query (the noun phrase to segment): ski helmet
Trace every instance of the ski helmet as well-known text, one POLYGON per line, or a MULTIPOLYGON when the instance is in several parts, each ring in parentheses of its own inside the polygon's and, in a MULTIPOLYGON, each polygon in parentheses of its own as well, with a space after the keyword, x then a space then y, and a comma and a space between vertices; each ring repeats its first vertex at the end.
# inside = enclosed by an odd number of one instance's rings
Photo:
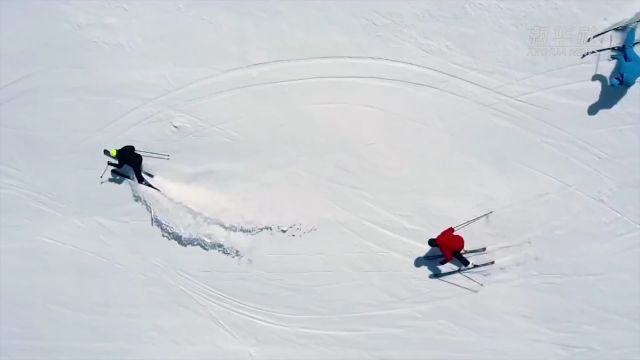
POLYGON ((432 238, 428 240, 428 245, 431 247, 437 247, 437 243, 435 238, 432 238))
POLYGON ((110 151, 109 152, 112 157, 116 157, 117 155, 117 150, 115 149, 110 149, 110 151))

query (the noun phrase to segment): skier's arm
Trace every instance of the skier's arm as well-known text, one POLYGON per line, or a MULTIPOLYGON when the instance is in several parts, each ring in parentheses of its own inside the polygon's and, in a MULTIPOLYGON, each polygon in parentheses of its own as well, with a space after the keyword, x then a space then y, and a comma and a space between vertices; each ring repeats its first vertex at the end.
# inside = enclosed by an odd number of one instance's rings
POLYGON ((452 227, 450 227, 448 228, 443 231, 442 232, 439 236, 450 235, 452 235, 454 232, 454 228, 452 227))
POLYGON ((124 164, 119 162, 118 163, 108 162, 108 165, 112 166, 119 169, 123 167, 124 164))

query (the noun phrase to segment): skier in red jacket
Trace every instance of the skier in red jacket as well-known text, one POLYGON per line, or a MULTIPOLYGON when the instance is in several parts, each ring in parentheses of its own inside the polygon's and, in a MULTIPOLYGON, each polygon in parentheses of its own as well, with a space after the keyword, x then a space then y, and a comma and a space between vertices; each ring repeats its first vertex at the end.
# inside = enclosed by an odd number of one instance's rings
POLYGON ((443 254, 443 258, 440 262, 440 265, 443 265, 455 258, 465 267, 473 266, 473 264, 460 253, 464 248, 464 239, 459 235, 454 234, 454 228, 450 227, 444 230, 438 237, 429 239, 428 243, 430 247, 438 247, 443 254))

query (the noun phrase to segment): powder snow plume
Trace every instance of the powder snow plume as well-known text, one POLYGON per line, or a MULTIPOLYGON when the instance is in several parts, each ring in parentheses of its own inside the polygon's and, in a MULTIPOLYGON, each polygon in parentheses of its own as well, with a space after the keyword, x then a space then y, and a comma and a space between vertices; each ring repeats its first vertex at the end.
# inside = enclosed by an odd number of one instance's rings
POLYGON ((207 199, 207 202, 225 201, 224 197, 206 189, 190 187, 164 178, 155 177, 153 182, 160 185, 165 192, 161 193, 129 181, 134 201, 143 205, 151 217, 152 225, 160 229, 163 237, 176 242, 183 246, 197 246, 208 251, 216 251, 234 258, 246 257, 251 248, 252 243, 257 240, 256 235, 263 234, 280 234, 290 236, 300 236, 315 231, 315 227, 305 227, 300 224, 284 225, 264 225, 229 223, 195 209, 191 205, 197 199, 207 199))

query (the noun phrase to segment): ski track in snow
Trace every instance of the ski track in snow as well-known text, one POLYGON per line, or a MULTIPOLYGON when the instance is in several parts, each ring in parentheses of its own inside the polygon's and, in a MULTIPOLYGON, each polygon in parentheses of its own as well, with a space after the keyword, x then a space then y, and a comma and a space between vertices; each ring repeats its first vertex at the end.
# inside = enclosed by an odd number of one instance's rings
MULTIPOLYGON (((394 78, 371 76, 319 76, 254 83, 236 87, 228 87, 213 93, 209 93, 203 97, 189 98, 190 102, 226 95, 233 92, 259 87, 270 86, 317 80, 369 80, 429 88, 458 97, 462 100, 475 102, 483 106, 491 107, 508 101, 512 101, 535 108, 544 110, 544 107, 523 100, 519 98, 540 91, 544 91, 549 89, 539 89, 529 93, 515 96, 497 91, 504 85, 492 88, 434 68, 413 63, 385 58, 365 57, 349 57, 329 56, 300 59, 283 59, 251 64, 223 71, 194 81, 186 85, 171 90, 161 95, 146 101, 134 107, 104 127, 102 131, 118 125, 123 120, 149 107, 158 105, 162 107, 167 105, 162 102, 171 101, 171 97, 194 88, 204 88, 209 84, 216 83, 233 76, 253 76, 253 72, 258 71, 267 72, 272 68, 295 65, 312 65, 323 62, 327 63, 348 64, 353 63, 374 64, 392 67, 401 67, 421 73, 426 72, 444 76, 463 83, 472 85, 480 91, 473 97, 468 98, 439 86, 432 85, 425 83, 394 78), (487 94, 498 96, 501 100, 491 103, 482 103, 473 98, 487 94)), ((129 131, 139 125, 165 111, 166 107, 135 122, 134 127, 128 127, 129 131)), ((530 77, 510 83, 509 86, 528 79, 530 77)))
MULTIPOLYGON (((491 88, 483 85, 434 68, 409 62, 384 58, 366 57, 350 57, 329 56, 325 57, 319 57, 296 59, 280 59, 267 62, 255 63, 222 71, 213 75, 201 78, 181 87, 173 89, 157 97, 151 99, 131 109, 110 123, 108 127, 116 126, 121 121, 140 110, 153 105, 180 93, 196 87, 205 86, 210 83, 214 83, 237 74, 242 75, 247 74, 251 76, 251 72, 256 70, 267 71, 271 68, 285 65, 302 64, 309 64, 325 62, 329 63, 352 62, 375 63, 391 66, 401 66, 412 70, 432 72, 449 77, 455 80, 470 84, 480 89, 499 96, 507 100, 511 100, 535 107, 537 106, 523 101, 515 97, 497 91, 497 88, 491 88)), ((317 77, 302 79, 290 79, 279 81, 252 84, 236 88, 228 88, 214 94, 219 95, 233 91, 258 86, 274 85, 274 84, 317 79, 330 79, 351 78, 358 79, 358 77, 317 77)), ((395 81, 412 85, 430 87, 426 84, 417 82, 404 81, 399 79, 370 77, 383 81, 395 81)), ((445 92, 443 88, 432 87, 445 92)), ((449 93, 454 96, 459 96, 454 93, 449 93)), ((492 106, 500 102, 487 105, 492 106)), ((516 84, 516 81, 508 85, 516 84)))

